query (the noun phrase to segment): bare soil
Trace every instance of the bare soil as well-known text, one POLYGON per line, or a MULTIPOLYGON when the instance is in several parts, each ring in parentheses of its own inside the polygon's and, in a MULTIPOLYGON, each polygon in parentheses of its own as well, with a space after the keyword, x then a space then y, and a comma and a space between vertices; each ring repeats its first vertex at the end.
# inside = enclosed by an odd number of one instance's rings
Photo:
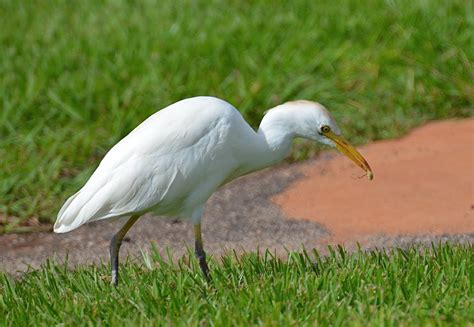
MULTIPOLYGON (((317 158, 300 164, 283 165, 241 178, 218 191, 208 202, 203 223, 203 236, 208 253, 216 257, 228 250, 250 251, 269 248, 279 253, 302 248, 315 248, 324 253, 328 244, 343 243, 351 250, 358 241, 364 248, 406 246, 416 243, 429 244, 434 241, 474 242, 474 119, 432 123, 416 130, 400 140, 376 142, 359 149, 373 167, 375 177, 372 182, 356 177, 362 174, 351 162, 333 151, 328 151, 317 158)), ((0 235, 0 270, 16 275, 30 268, 35 268, 52 256, 62 261, 68 253, 70 264, 95 263, 108 260, 108 242, 123 222, 119 221, 107 221, 87 225, 67 234, 55 234, 48 232, 0 235)), ((161 252, 170 249, 178 257, 186 252, 186 247, 193 247, 192 225, 188 222, 159 217, 145 216, 132 228, 122 248, 122 257, 128 254, 139 256, 142 251, 148 251, 152 241, 161 252)))
POLYGON ((402 139, 376 142, 360 148, 360 152, 371 164, 375 177, 373 181, 362 178, 348 178, 362 173, 345 157, 328 154, 330 158, 323 164, 319 162, 308 163, 300 169, 305 177, 293 183, 282 192, 273 197, 273 201, 280 206, 286 216, 316 221, 331 231, 330 242, 341 243, 351 241, 362 241, 365 237, 377 234, 394 235, 408 235, 431 234, 436 235, 474 233, 474 120, 436 122, 414 131, 402 139))

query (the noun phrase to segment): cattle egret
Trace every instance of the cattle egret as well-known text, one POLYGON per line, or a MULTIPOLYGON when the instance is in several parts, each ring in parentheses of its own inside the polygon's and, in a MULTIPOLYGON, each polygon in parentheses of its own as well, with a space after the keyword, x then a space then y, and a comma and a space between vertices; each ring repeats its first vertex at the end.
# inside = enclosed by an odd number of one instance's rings
POLYGON ((203 96, 186 99, 173 104, 153 114, 113 147, 105 156, 96 170, 84 186, 67 200, 59 212, 54 228, 55 233, 69 232, 89 222, 122 217, 127 218, 126 223, 113 237, 110 244, 110 250, 113 284, 118 285, 118 254, 124 236, 142 214, 152 212, 160 216, 171 216, 191 220, 194 226, 195 242, 195 252, 205 278, 209 280, 209 273, 201 236, 201 220, 205 202, 221 186, 238 177, 272 165, 282 160, 289 154, 293 138, 301 137, 335 147, 366 172, 369 180, 374 176, 366 160, 341 135, 340 129, 328 111, 320 104, 308 101, 287 102, 266 112, 257 133, 248 125, 236 108, 221 99, 203 96))

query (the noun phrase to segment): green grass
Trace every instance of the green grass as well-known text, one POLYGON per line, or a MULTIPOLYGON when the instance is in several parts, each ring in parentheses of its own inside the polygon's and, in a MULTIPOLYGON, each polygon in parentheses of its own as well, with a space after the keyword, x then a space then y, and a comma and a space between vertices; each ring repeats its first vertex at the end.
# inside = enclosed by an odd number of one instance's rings
MULTIPOLYGON (((302 98, 320 101, 332 110, 349 140, 357 144, 372 140, 399 136, 414 126, 431 119, 472 116, 473 99, 474 11, 471 0, 315 1, 170 1, 31 1, 1 0, 0 9, 0 217, 10 217, 4 232, 15 230, 27 217, 35 217, 44 222, 52 222, 62 202, 83 184, 106 151, 137 124, 159 108, 183 98, 196 95, 213 95, 226 99, 236 106, 253 126, 257 126, 264 110, 288 100, 302 98)), ((308 148, 299 146, 292 156, 297 159, 308 155, 308 148)))
POLYGON ((441 325, 466 326, 474 323, 474 245, 444 245, 428 248, 394 249, 389 253, 382 251, 348 253, 341 248, 331 249, 328 256, 321 257, 316 252, 312 253, 313 261, 307 253, 290 253, 285 261, 266 253, 262 255, 248 254, 243 256, 227 255, 211 262, 213 283, 205 284, 195 260, 190 262, 184 258, 176 263, 165 261, 155 252, 146 257, 143 264, 131 263, 122 266, 122 281, 118 288, 111 287, 108 266, 81 266, 70 272, 66 266, 49 262, 39 270, 28 273, 17 281, 0 274, 0 325, 22 326, 27 325, 115 325, 119 326, 156 325, 190 326, 203 325, 227 326, 232 325, 298 326, 302 325, 335 326, 354 326, 441 325))

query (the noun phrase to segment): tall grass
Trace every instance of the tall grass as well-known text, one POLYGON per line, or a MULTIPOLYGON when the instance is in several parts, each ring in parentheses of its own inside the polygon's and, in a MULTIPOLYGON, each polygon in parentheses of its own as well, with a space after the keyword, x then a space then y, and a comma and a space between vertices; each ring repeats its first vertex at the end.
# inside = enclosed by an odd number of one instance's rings
MULTIPOLYGON (((257 126, 264 110, 287 100, 302 98, 320 101, 330 108, 342 126, 346 136, 356 143, 397 136, 426 120, 472 115, 473 90, 474 18, 473 2, 468 0, 354 1, 185 1, 25 1, 2 0, 0 6, 0 215, 20 217, 4 230, 11 230, 25 218, 36 217, 43 221, 52 221, 62 201, 83 184, 107 149, 157 109, 183 98, 198 95, 212 95, 226 99, 236 106, 252 126, 257 126)), ((295 152, 295 158, 302 157, 301 152, 295 152)))
POLYGON ((50 262, 37 271, 32 271, 16 281, 0 273, 0 325, 20 326, 27 325, 113 325, 121 326, 152 325, 168 325, 179 326, 202 325, 228 326, 232 325, 297 326, 354 326, 441 325, 466 326, 474 322, 474 253, 472 245, 437 245, 429 249, 417 249, 347 253, 343 248, 333 248, 328 256, 320 257, 317 252, 311 253, 292 253, 284 260, 274 257, 269 253, 238 256, 230 254, 218 259, 211 260, 212 284, 206 284, 195 261, 184 258, 176 263, 168 263, 155 251, 141 264, 130 262, 122 266, 122 282, 116 289, 110 284, 109 267, 81 266, 71 273, 67 266, 50 262))

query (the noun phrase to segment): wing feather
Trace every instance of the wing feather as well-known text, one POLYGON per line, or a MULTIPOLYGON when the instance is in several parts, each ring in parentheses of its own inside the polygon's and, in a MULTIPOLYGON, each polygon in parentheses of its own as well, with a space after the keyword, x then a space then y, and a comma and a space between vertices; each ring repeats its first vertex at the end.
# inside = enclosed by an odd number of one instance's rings
POLYGON ((60 233, 68 232, 88 222, 145 212, 158 206, 164 206, 168 208, 175 208, 182 204, 184 194, 191 191, 192 183, 183 183, 183 179, 190 181, 194 175, 199 177, 207 169, 206 158, 211 160, 218 146, 222 144, 222 134, 217 133, 216 129, 223 130, 222 123, 227 124, 226 120, 237 111, 224 101, 213 98, 206 98, 193 104, 179 102, 152 115, 111 149, 106 155, 99 166, 81 190, 69 198, 59 212, 53 231, 60 233))

